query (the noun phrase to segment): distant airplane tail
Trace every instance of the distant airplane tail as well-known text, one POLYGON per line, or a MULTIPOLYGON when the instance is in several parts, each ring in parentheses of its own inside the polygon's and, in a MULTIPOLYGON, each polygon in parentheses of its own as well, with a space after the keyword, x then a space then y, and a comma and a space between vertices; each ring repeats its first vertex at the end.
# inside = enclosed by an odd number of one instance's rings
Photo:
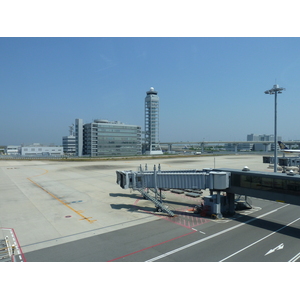
POLYGON ((288 149, 289 149, 283 142, 279 141, 278 140, 278 144, 281 150, 288 149))

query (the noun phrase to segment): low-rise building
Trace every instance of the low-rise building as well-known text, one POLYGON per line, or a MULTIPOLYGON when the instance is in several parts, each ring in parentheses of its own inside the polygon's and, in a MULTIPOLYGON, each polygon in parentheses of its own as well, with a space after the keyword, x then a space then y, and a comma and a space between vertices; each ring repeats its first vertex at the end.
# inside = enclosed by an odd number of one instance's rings
POLYGON ((10 145, 6 147, 6 149, 5 153, 8 155, 20 155, 21 151, 21 146, 19 145, 10 145))
POLYGON ((25 146, 21 147, 21 155, 26 156, 60 156, 64 154, 63 149, 63 147, 59 146, 46 146, 38 144, 32 144, 34 145, 25 146))

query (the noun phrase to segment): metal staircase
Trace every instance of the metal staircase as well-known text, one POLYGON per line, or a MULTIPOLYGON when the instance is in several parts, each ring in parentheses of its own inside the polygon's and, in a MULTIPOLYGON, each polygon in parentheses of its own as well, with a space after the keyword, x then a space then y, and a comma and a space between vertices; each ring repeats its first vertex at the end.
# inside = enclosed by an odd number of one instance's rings
POLYGON ((160 209, 165 212, 172 217, 176 215, 175 214, 158 200, 154 197, 149 194, 145 189, 139 188, 141 189, 137 189, 143 196, 144 198, 153 202, 158 209, 160 209))

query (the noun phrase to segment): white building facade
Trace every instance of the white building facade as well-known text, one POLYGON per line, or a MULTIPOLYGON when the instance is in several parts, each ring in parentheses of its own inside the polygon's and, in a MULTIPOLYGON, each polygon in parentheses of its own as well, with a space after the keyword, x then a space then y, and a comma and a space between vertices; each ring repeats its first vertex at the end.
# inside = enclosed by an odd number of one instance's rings
POLYGON ((52 146, 34 145, 28 145, 30 146, 25 146, 21 147, 21 155, 26 156, 60 156, 64 154, 63 149, 63 147, 59 146, 52 146))
POLYGON ((62 138, 63 146, 63 150, 64 154, 69 155, 75 155, 76 153, 76 137, 73 135, 69 135, 71 136, 65 136, 62 138))
POLYGON ((8 145, 10 146, 6 146, 5 153, 8 155, 20 155, 21 153, 21 146, 19 145, 8 145))

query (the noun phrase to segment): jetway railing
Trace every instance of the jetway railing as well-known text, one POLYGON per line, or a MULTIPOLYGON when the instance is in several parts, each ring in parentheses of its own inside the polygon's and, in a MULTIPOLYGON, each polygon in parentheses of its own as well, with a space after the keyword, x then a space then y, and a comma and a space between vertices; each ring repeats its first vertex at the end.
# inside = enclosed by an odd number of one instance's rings
POLYGON ((179 189, 200 189, 221 190, 226 190, 229 186, 229 182, 230 172, 223 172, 203 170, 202 171, 194 170, 158 171, 155 170, 151 171, 142 171, 144 172, 136 171, 116 171, 117 177, 117 183, 124 189, 156 188, 161 189, 170 189, 174 188, 179 189))

